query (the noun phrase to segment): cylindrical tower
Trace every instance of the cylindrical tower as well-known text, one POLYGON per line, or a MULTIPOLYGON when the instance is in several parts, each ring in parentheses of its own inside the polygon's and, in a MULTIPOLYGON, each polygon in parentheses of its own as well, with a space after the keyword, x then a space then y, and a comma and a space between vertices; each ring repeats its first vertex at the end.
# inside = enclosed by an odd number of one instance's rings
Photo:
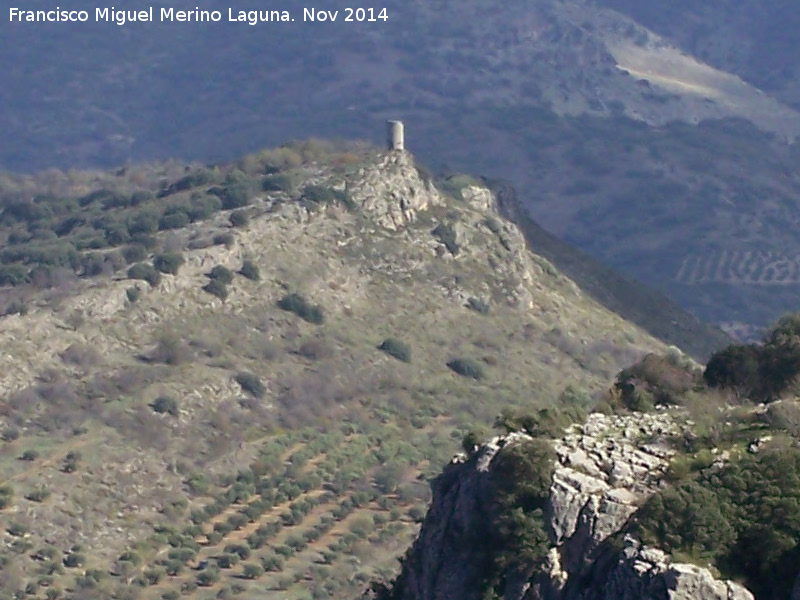
POLYGON ((388 136, 388 149, 402 151, 404 150, 404 125, 402 121, 396 120, 391 120, 387 122, 388 136))

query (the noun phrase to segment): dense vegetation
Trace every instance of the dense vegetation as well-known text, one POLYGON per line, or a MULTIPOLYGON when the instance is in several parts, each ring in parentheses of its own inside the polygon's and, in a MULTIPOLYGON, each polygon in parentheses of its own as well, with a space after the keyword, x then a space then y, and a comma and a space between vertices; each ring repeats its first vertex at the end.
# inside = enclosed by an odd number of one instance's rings
POLYGON ((648 543, 654 544, 673 554, 677 559, 712 565, 725 577, 741 581, 761 599, 788 598, 795 580, 800 549, 800 408, 797 398, 797 380, 800 375, 798 344, 800 337, 800 315, 794 314, 782 318, 766 335, 762 343, 730 346, 714 353, 704 371, 672 350, 664 355, 650 355, 620 373, 606 400, 606 409, 648 411, 657 407, 683 407, 693 419, 692 429, 674 439, 678 454, 673 458, 666 479, 674 485, 656 493, 636 514, 631 529, 648 543), (755 409, 754 404, 769 403, 764 410, 755 409))
POLYGON ((544 508, 549 497, 556 457, 555 453, 547 440, 533 439, 520 443, 515 443, 500 451, 494 460, 491 473, 492 482, 496 491, 496 502, 491 526, 492 536, 487 545, 493 556, 493 564, 485 580, 484 598, 502 598, 505 579, 509 574, 532 571, 541 563, 551 546, 544 519, 544 508))
MULTIPOLYGON (((231 245, 234 237, 224 229, 211 234, 211 242, 196 233, 193 239, 181 239, 186 227, 207 222, 220 211, 234 209, 230 216, 235 227, 244 227, 250 218, 240 207, 249 205, 260 191, 282 171, 289 170, 314 157, 346 152, 349 145, 335 146, 319 142, 300 144, 251 156, 236 165, 177 168, 169 164, 159 168, 137 167, 120 170, 113 174, 101 173, 64 174, 51 172, 35 177, 7 177, 0 182, 0 240, 4 248, 0 253, 0 286, 16 287, 14 291, 6 290, 0 312, 19 312, 19 298, 29 295, 31 290, 63 287, 76 277, 99 277, 129 267, 127 276, 158 285, 161 273, 176 274, 184 262, 180 250, 214 244, 231 245), (153 254, 152 265, 141 262, 153 254)), ((252 261, 245 261, 242 270, 244 276, 257 281, 259 273, 252 261)), ((211 285, 207 291, 224 298, 226 281, 211 285)), ((313 187, 304 193, 316 202, 323 201, 322 192, 313 187)))
POLYGON ((654 543, 670 552, 688 556, 701 563, 710 562, 727 578, 741 579, 760 599, 789 598, 797 573, 797 566, 800 555, 800 449, 796 445, 788 448, 775 448, 756 455, 747 455, 716 471, 705 472, 697 479, 655 494, 636 515, 636 529, 646 541, 654 543))
POLYGON ((732 345, 713 355, 709 361, 703 377, 709 386, 732 389, 743 396, 759 402, 769 402, 777 399, 784 393, 800 372, 800 314, 795 314, 783 318, 767 335, 762 344, 732 345))

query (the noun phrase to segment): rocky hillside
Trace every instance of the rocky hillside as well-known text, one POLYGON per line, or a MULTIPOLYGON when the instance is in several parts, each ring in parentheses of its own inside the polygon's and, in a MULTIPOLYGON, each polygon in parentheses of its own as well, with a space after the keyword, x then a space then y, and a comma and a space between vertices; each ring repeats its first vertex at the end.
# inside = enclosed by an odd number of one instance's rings
POLYGON ((795 598, 800 587, 797 558, 800 553, 800 353, 800 315, 784 317, 763 345, 731 346, 715 355, 704 370, 671 349, 666 355, 650 355, 622 371, 591 415, 565 397, 558 408, 501 411, 494 425, 506 432, 482 445, 475 431, 463 437, 463 453, 457 455, 432 484, 433 500, 418 537, 402 562, 402 571, 390 587, 376 581, 365 597, 387 600, 438 599, 589 600, 649 599, 765 600, 795 598), (738 381, 747 370, 747 352, 769 354, 772 367, 753 369, 751 389, 738 381))
POLYGON ((377 596, 401 600, 476 599, 494 597, 516 600, 753 600, 753 595, 739 583, 722 579, 707 568, 676 560, 660 549, 646 544, 629 532, 631 517, 668 480, 665 476, 676 453, 670 441, 692 428, 683 415, 665 412, 649 415, 610 416, 594 413, 582 426, 573 426, 564 437, 552 441, 554 465, 547 498, 541 514, 548 537, 548 550, 537 560, 524 563, 525 542, 514 550, 495 596, 488 594, 493 571, 497 569, 497 553, 510 550, 493 546, 504 534, 497 510, 509 485, 503 457, 517 450, 530 453, 537 449, 540 454, 529 457, 530 462, 541 459, 542 448, 533 447, 533 437, 517 433, 498 437, 467 455, 458 456, 433 483, 433 502, 419 535, 403 564, 403 570, 392 591, 377 596))
POLYGON ((234 594, 251 599, 277 593, 286 598, 352 598, 372 577, 393 575, 395 559, 409 544, 430 497, 424 479, 438 472, 472 423, 488 422, 505 406, 549 406, 567 397, 586 405, 624 365, 665 345, 601 305, 542 257, 529 251, 519 228, 498 213, 494 193, 479 181, 460 175, 435 184, 410 154, 311 142, 286 146, 210 167, 167 164, 104 172, 47 173, 2 181, 9 201, 0 220, 3 268, 5 316, 0 319, 0 389, 0 539, 0 598, 27 592, 30 597, 153 599, 234 594))

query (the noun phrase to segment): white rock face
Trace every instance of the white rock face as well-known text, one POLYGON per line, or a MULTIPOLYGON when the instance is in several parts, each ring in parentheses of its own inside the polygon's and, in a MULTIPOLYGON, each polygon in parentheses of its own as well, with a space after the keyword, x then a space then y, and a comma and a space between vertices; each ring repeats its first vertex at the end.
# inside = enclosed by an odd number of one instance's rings
POLYGON ((404 152, 392 152, 385 154, 374 164, 356 174, 348 191, 352 200, 365 212, 371 215, 378 224, 390 230, 396 230, 415 220, 418 212, 426 210, 432 206, 444 204, 444 200, 433 184, 422 179, 418 172, 411 154, 404 152))
MULTIPOLYGON (((668 412, 625 416, 591 415, 584 426, 571 428, 561 439, 552 441, 558 457, 546 514, 552 546, 544 562, 527 574, 509 573, 503 600, 753 600, 752 594, 738 583, 716 580, 708 569, 689 564, 673 563, 663 551, 645 546, 628 534, 622 553, 602 543, 624 529, 633 513, 659 486, 672 454, 664 436, 679 433, 679 427, 668 412)), ((525 433, 494 438, 470 458, 459 456, 433 484, 435 499, 396 584, 392 600, 480 600, 482 576, 492 560, 485 543, 489 537, 493 490, 490 477, 494 459, 504 446, 530 439, 525 433)))
POLYGON ((493 195, 488 188, 474 185, 464 187, 461 191, 461 195, 464 200, 474 208, 481 211, 490 212, 496 212, 495 200, 493 195))
POLYGON ((640 415, 635 419, 593 413, 582 428, 552 442, 560 459, 554 475, 549 508, 550 523, 555 545, 562 548, 562 562, 570 572, 581 567, 575 561, 583 561, 607 538, 621 529, 643 501, 657 489, 660 480, 668 465, 671 450, 652 447, 643 443, 655 436, 678 432, 671 419, 667 414, 640 415))
POLYGON ((609 575, 602 597, 617 600, 661 600, 665 598, 672 600, 753 600, 753 596, 745 587, 730 581, 720 581, 714 578, 709 570, 695 565, 671 562, 666 554, 658 549, 644 547, 635 539, 628 537, 618 564, 609 575))

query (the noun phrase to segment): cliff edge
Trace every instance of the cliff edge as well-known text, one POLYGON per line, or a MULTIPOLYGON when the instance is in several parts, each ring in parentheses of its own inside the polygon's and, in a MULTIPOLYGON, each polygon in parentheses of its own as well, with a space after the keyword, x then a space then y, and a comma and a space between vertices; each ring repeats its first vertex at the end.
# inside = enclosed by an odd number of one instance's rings
POLYGON ((650 414, 616 415, 591 414, 585 424, 572 426, 563 437, 549 441, 552 450, 549 492, 537 516, 547 534, 546 544, 537 550, 519 539, 532 529, 513 529, 515 558, 526 557, 529 562, 501 555, 508 549, 498 546, 509 523, 498 517, 500 510, 509 512, 503 498, 508 492, 508 482, 496 476, 498 470, 509 476, 505 454, 529 445, 528 452, 545 448, 524 432, 497 437, 468 455, 459 455, 433 483, 433 503, 392 589, 370 592, 375 597, 396 600, 426 600, 502 598, 506 600, 752 600, 754 595, 736 582, 718 580, 707 568, 673 561, 663 550, 648 546, 627 531, 628 522, 647 498, 659 489, 673 453, 667 438, 683 432, 686 420, 668 411, 650 414))

